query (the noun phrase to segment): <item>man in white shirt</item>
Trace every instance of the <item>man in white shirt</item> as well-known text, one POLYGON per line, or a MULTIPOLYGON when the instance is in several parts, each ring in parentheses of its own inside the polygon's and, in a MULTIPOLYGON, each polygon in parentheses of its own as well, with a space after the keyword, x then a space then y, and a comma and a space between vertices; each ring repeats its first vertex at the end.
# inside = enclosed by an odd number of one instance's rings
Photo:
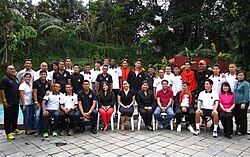
MULTIPOLYGON (((84 80, 88 80, 90 83, 91 84, 93 82, 95 82, 93 74, 91 71, 91 67, 89 63, 86 63, 84 69, 85 70, 80 73, 82 76, 83 74, 84 80)), ((90 85, 90 89, 93 89, 93 86, 90 85)))
POLYGON ((236 76, 237 68, 236 64, 232 63, 230 64, 229 65, 229 71, 226 75, 225 73, 226 78, 226 82, 228 82, 229 83, 232 90, 234 93, 234 87, 237 82, 236 76))
POLYGON ((214 64, 212 71, 213 69, 213 74, 208 78, 211 79, 213 82, 212 90, 215 91, 217 91, 219 94, 221 91, 221 89, 222 83, 226 81, 225 77, 221 74, 220 73, 220 65, 218 64, 214 64))
POLYGON ((59 111, 60 99, 62 98, 62 94, 59 92, 61 88, 61 86, 60 84, 56 82, 54 85, 52 92, 49 93, 49 95, 45 95, 43 99, 42 106, 43 110, 44 122, 44 130, 43 137, 47 138, 48 136, 48 127, 49 123, 48 121, 50 117, 53 117, 54 119, 54 124, 52 128, 52 136, 57 136, 57 132, 59 119, 59 111))
POLYGON ((77 107, 78 103, 77 94, 73 93, 73 87, 71 83, 67 83, 65 87, 66 92, 62 97, 60 100, 60 110, 61 108, 60 115, 60 123, 63 130, 62 131, 60 134, 60 135, 64 135, 68 132, 66 130, 67 126, 65 117, 66 118, 69 118, 69 130, 68 135, 73 135, 73 130, 75 126, 75 110, 77 107))
POLYGON ((182 78, 180 74, 180 69, 179 65, 174 65, 173 67, 174 75, 172 75, 171 79, 170 77, 172 84, 172 90, 174 94, 174 98, 178 92, 182 90, 182 78))
POLYGON ((47 78, 48 76, 48 81, 51 83, 53 83, 53 73, 58 70, 59 62, 55 61, 52 63, 52 71, 51 71, 46 74, 48 74, 47 78))
POLYGON ((31 84, 34 80, 35 74, 35 72, 32 68, 32 60, 30 59, 25 59, 24 64, 24 69, 18 72, 17 74, 17 78, 20 84, 21 83, 24 81, 24 74, 26 73, 30 73, 31 75, 31 84))
MULTIPOLYGON (((41 70, 46 71, 47 71, 47 75, 48 73, 48 66, 46 62, 42 62, 40 65, 40 70, 39 70, 35 72, 34 81, 40 78, 40 72, 41 70)), ((49 80, 49 76, 48 74, 46 80, 48 81, 49 80)))
POLYGON ((211 79, 207 79, 205 82, 205 90, 199 93, 198 102, 197 107, 195 120, 196 124, 196 130, 194 133, 194 135, 196 135, 200 134, 200 116, 204 117, 209 116, 212 118, 213 118, 214 125, 213 136, 215 139, 218 135, 218 134, 217 130, 219 121, 217 109, 218 109, 219 101, 219 94, 215 91, 212 90, 213 81, 211 79), (202 107, 201 105, 202 102, 202 107))
POLYGON ((90 73, 91 72, 93 78, 91 83, 90 81, 91 87, 91 89, 95 90, 96 86, 95 88, 95 82, 98 75, 102 73, 102 71, 100 67, 101 67, 101 61, 98 61, 98 59, 95 63, 94 67, 95 68, 91 69, 90 73))
MULTIPOLYGON (((153 84, 153 88, 154 96, 156 97, 157 92, 161 90, 162 88, 162 80, 164 80, 164 70, 163 69, 159 69, 158 72, 158 77, 155 78, 153 84)), ((168 82, 170 81, 168 80, 167 80, 168 82)))
POLYGON ((72 68, 72 59, 70 57, 66 57, 65 60, 65 70, 69 72, 71 76, 74 72, 74 70, 72 68))
POLYGON ((172 73, 172 71, 171 66, 166 66, 164 76, 165 80, 168 80, 169 81, 169 85, 172 86, 171 78, 175 75, 172 73))

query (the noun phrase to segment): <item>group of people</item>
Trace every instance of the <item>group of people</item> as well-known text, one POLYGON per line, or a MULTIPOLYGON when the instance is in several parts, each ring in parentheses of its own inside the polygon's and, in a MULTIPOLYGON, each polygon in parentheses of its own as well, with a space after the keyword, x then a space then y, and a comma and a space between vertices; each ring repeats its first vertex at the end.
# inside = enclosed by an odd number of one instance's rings
POLYGON ((59 131, 61 135, 72 135, 76 132, 81 132, 85 130, 85 120, 91 121, 91 132, 97 134, 97 118, 99 113, 102 119, 102 130, 106 131, 112 115, 120 114, 121 130, 125 129, 125 122, 134 115, 135 108, 137 108, 148 130, 153 130, 152 121, 153 115, 159 123, 160 128, 167 126, 172 119, 176 118, 177 131, 180 132, 182 128, 181 124, 183 115, 185 116, 186 128, 195 135, 200 134, 200 125, 204 125, 204 123, 200 124, 200 120, 210 116, 213 121, 213 137, 219 136, 217 131, 219 120, 221 120, 224 130, 224 135, 228 138, 232 138, 233 132, 233 117, 235 117, 236 129, 236 134, 244 136, 247 132, 247 111, 249 103, 249 84, 246 80, 246 73, 242 70, 237 72, 236 64, 229 64, 229 73, 221 73, 219 64, 214 64, 211 70, 206 69, 206 60, 200 60, 198 70, 192 69, 190 61, 185 61, 183 70, 179 65, 168 66, 163 69, 158 69, 158 75, 156 76, 154 67, 149 67, 147 71, 141 67, 142 62, 139 58, 134 62, 134 66, 131 70, 128 65, 129 64, 127 59, 122 60, 121 66, 116 66, 116 58, 105 58, 102 65, 100 61, 96 61, 92 70, 90 64, 85 64, 84 70, 80 73, 80 67, 77 63, 72 66, 72 59, 68 57, 58 62, 53 62, 52 67, 52 71, 48 72, 48 63, 42 62, 39 70, 35 72, 32 68, 32 62, 29 58, 24 61, 24 68, 18 73, 13 65, 7 66, 7 75, 2 78, 0 85, 0 92, 4 108, 4 127, 8 139, 15 139, 13 132, 17 134, 23 134, 17 127, 18 110, 20 105, 24 116, 24 128, 27 135, 34 134, 38 137, 41 133, 44 137, 53 136, 57 136, 59 131), (32 130, 34 124, 35 131, 32 130), (53 125, 50 124, 53 119, 53 125))

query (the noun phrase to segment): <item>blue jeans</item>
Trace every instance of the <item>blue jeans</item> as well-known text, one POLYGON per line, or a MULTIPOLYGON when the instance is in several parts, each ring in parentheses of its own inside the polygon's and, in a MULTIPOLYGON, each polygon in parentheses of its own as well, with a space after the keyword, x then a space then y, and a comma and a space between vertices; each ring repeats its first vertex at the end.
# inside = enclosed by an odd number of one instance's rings
POLYGON ((170 120, 175 116, 175 112, 174 114, 172 107, 167 108, 167 109, 166 111, 167 115, 163 117, 161 115, 162 112, 160 107, 157 107, 155 111, 154 110, 154 115, 157 120, 163 125, 166 125, 169 121, 170 123, 170 120))
POLYGON ((42 131, 43 129, 42 125, 43 127, 43 120, 41 103, 37 103, 39 104, 39 108, 37 110, 34 106, 35 118, 34 120, 35 122, 34 121, 35 129, 37 131, 42 131))
POLYGON ((24 120, 23 118, 24 121, 23 121, 25 130, 31 130, 32 124, 33 115, 34 111, 33 113, 34 109, 34 105, 33 104, 31 105, 27 105, 25 106, 26 108, 24 112, 23 111, 24 116, 24 120))

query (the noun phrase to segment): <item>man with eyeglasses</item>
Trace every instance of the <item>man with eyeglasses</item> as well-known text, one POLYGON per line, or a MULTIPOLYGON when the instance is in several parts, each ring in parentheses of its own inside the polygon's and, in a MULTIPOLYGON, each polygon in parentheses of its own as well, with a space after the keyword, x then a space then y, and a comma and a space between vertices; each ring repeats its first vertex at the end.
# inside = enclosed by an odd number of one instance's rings
POLYGON ((24 80, 24 74, 26 73, 30 73, 31 75, 31 82, 35 81, 34 80, 35 74, 36 74, 34 70, 32 68, 32 60, 30 59, 25 59, 24 64, 24 69, 18 72, 17 74, 17 78, 20 83, 22 83, 24 80))

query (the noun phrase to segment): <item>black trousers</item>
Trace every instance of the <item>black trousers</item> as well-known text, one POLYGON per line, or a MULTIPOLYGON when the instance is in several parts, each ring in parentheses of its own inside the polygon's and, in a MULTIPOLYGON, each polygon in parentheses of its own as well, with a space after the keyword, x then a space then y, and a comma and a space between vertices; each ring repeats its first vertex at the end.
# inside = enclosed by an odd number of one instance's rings
POLYGON ((119 111, 121 112, 121 116, 125 116, 132 117, 134 111, 134 107, 132 106, 129 108, 124 108, 121 106, 120 105, 119 111))
POLYGON ((10 105, 7 109, 5 107, 4 110, 4 126, 6 135, 10 134, 12 132, 16 129, 17 129, 17 122, 19 109, 19 105, 18 104, 12 105, 14 104, 10 105))
MULTIPOLYGON (((90 120, 91 124, 91 128, 96 128, 97 122, 98 111, 94 110, 95 111, 91 112, 89 120, 90 120)), ((75 114, 76 119, 77 123, 77 125, 81 127, 85 127, 83 122, 81 118, 82 116, 81 112, 79 111, 81 110, 77 110, 75 114)))
POLYGON ((145 124, 145 126, 150 125, 151 125, 152 119, 152 115, 154 111, 152 110, 146 110, 143 108, 139 108, 139 112, 145 124))
POLYGON ((224 135, 227 136, 233 135, 233 118, 232 120, 233 116, 233 113, 226 112, 222 111, 219 111, 219 117, 222 123, 224 130, 224 135))
POLYGON ((237 129, 239 129, 238 131, 243 134, 245 135, 247 132, 247 115, 248 103, 246 103, 245 109, 241 109, 241 104, 236 104, 235 107, 234 114, 235 118, 235 122, 237 126, 237 129))
POLYGON ((116 104, 115 103, 116 106, 116 110, 118 107, 118 101, 117 97, 119 90, 120 89, 114 89, 111 91, 113 91, 115 96, 115 100, 116 104))
POLYGON ((43 125, 44 129, 44 132, 48 132, 49 118, 52 117, 54 118, 54 125, 52 127, 52 131, 57 131, 58 127, 59 119, 59 111, 57 110, 46 110, 49 112, 48 116, 44 116, 44 120, 43 118, 44 122, 44 127, 43 125))
POLYGON ((70 111, 67 115, 64 111, 60 111, 60 116, 59 114, 61 127, 62 129, 66 129, 67 127, 66 118, 70 119, 69 120, 69 127, 70 129, 74 129, 75 125, 76 118, 75 117, 75 110, 70 111))
POLYGON ((188 115, 185 120, 186 120, 186 124, 189 125, 194 123, 195 117, 195 113, 193 108, 187 108, 187 112, 182 112, 181 108, 178 108, 175 113, 176 121, 177 124, 180 124, 182 119, 183 114, 184 115, 188 115))

